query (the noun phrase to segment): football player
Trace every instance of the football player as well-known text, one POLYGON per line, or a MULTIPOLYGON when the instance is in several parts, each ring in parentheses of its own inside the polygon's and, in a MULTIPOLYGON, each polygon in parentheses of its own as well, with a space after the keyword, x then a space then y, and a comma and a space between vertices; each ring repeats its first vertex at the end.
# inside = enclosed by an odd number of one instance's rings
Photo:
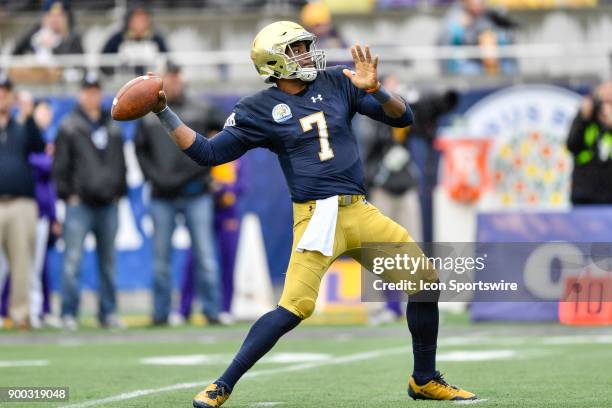
MULTIPOLYGON (((316 48, 316 37, 295 22, 281 21, 266 26, 258 33, 253 43, 251 57, 260 77, 273 86, 241 100, 226 121, 224 129, 211 139, 206 138, 182 123, 167 105, 163 91, 159 93, 159 103, 153 110, 178 146, 198 164, 212 166, 235 160, 250 149, 263 146, 277 154, 291 193, 294 217, 294 240, 283 292, 277 308, 264 315, 254 323, 240 349, 227 369, 219 378, 194 397, 193 406, 199 408, 219 407, 228 399, 237 381, 288 332, 313 313, 321 280, 332 261, 341 254, 361 247, 364 242, 402 243, 413 241, 406 230, 380 212, 365 200, 364 176, 356 139, 351 128, 351 120, 356 112, 395 127, 406 127, 412 125, 413 117, 410 108, 402 98, 387 91, 380 84, 377 74, 378 56, 373 57, 367 44, 364 48, 357 44, 351 48, 355 69, 339 66, 326 68, 324 52, 316 48)), ((475 394, 448 384, 435 368, 438 322, 437 298, 431 302, 409 301, 407 305, 407 320, 412 337, 414 368, 408 384, 408 394, 415 399, 458 400, 476 399, 475 394)))

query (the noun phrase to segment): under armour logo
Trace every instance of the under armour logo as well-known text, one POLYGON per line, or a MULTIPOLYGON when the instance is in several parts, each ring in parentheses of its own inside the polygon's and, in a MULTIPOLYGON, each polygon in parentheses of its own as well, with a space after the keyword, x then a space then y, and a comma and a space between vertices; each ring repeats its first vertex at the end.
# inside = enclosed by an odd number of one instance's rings
POLYGON ((224 125, 224 127, 230 127, 235 126, 236 122, 235 121, 235 112, 232 112, 230 116, 227 119, 224 125))
POLYGON ((323 99, 321 94, 319 94, 315 97, 311 97, 312 102, 315 103, 318 101, 322 101, 323 99))

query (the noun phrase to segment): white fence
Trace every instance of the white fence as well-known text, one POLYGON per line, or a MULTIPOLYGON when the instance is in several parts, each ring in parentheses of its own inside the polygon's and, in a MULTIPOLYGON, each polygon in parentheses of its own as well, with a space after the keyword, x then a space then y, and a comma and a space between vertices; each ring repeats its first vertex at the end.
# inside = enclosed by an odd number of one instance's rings
MULTIPOLYGON (((130 67, 141 66, 156 72, 162 72, 168 59, 184 67, 186 77, 194 83, 216 87, 234 83, 248 87, 259 83, 249 57, 249 49, 196 52, 174 52, 147 58, 132 56, 128 58, 115 54, 93 54, 52 56, 48 59, 40 59, 33 55, 21 56, 1 55, 0 68, 4 71, 16 68, 32 67, 45 68, 67 68, 81 72, 85 70, 97 70, 103 67, 115 67, 117 74, 109 83, 122 80, 133 74, 130 67)), ((488 80, 513 81, 534 78, 553 80, 557 78, 580 78, 603 79, 612 74, 612 41, 586 45, 582 43, 568 44, 544 44, 510 45, 497 49, 495 56, 515 59, 519 70, 510 76, 484 77, 474 77, 473 81, 480 82, 488 80)), ((380 57, 380 72, 395 72, 405 80, 428 80, 465 81, 469 79, 444 75, 441 69, 441 62, 451 59, 474 59, 492 56, 478 47, 420 46, 402 46, 398 47, 379 47, 374 50, 380 57)), ((331 49, 327 51, 328 65, 351 61, 348 49, 331 49)), ((80 74, 64 75, 64 84, 78 81, 80 74)))

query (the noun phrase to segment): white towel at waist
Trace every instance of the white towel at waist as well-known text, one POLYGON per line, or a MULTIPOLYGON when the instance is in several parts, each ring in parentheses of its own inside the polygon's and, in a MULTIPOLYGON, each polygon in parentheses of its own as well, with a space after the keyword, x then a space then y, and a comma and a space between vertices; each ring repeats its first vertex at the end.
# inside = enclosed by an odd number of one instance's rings
POLYGON ((301 252, 306 250, 317 251, 326 256, 333 256, 334 241, 338 212, 338 195, 321 200, 316 200, 316 205, 314 213, 309 221, 305 231, 296 248, 296 251, 301 252))

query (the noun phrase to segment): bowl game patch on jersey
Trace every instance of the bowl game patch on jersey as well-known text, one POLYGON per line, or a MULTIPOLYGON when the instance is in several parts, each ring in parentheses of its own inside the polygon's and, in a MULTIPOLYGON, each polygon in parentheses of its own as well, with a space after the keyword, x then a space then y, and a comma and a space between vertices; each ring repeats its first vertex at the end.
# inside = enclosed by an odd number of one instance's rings
POLYGON ((281 103, 282 104, 278 104, 273 108, 272 112, 272 116, 275 122, 280 123, 284 122, 292 117, 291 109, 290 108, 287 104, 281 103))

